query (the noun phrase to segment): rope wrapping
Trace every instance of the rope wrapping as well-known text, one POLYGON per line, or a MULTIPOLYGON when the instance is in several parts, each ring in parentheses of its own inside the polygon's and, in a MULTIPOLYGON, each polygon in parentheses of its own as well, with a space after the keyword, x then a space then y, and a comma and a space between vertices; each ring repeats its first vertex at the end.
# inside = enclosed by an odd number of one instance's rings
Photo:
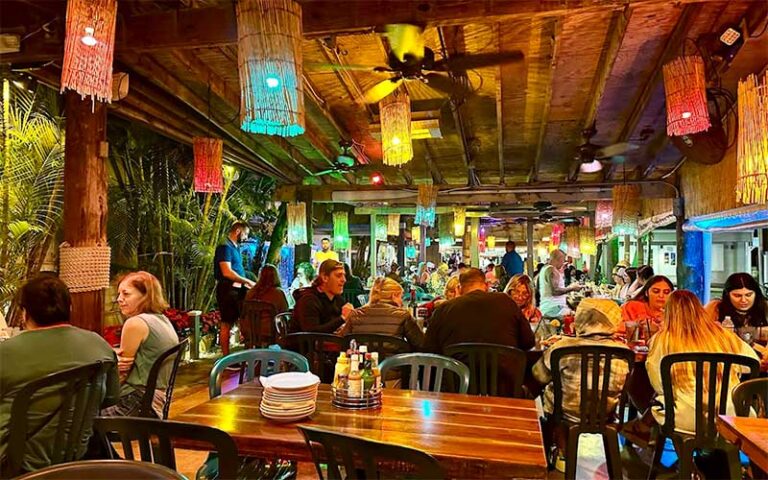
POLYGON ((111 248, 107 246, 72 247, 69 243, 65 242, 60 245, 59 256, 60 263, 59 274, 60 279, 67 285, 71 293, 89 292, 108 288, 110 281, 110 268, 111 248))

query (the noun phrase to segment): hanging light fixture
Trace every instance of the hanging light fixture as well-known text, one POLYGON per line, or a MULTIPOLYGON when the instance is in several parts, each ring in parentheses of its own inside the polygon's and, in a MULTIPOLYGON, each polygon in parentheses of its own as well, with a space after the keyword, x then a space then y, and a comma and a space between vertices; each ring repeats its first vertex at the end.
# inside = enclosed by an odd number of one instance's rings
POLYGON ((615 185, 612 190, 612 202, 613 206, 612 219, 613 220, 612 227, 614 233, 618 235, 637 235, 641 204, 640 196, 641 190, 639 185, 632 185, 623 184, 619 185, 615 185))
POLYGON ((419 185, 415 223, 429 227, 433 227, 435 222, 436 208, 436 202, 440 186, 427 184, 419 185))
POLYGON ((486 239, 486 245, 488 249, 494 249, 496 245, 496 237, 494 236, 488 236, 486 239))
POLYGON ((454 220, 453 218, 454 226, 454 235, 457 237, 463 237, 465 233, 466 229, 466 209, 461 207, 455 207, 453 210, 454 220))
POLYGON ((560 248, 561 243, 564 231, 564 226, 560 223, 552 225, 552 231, 550 236, 549 251, 551 252, 560 248))
POLYGON ((223 192, 223 176, 222 172, 223 160, 223 141, 217 138, 195 137, 193 141, 194 165, 194 188, 195 192, 219 193, 223 192))
POLYGON ((611 228, 613 224, 613 207, 611 202, 606 200, 601 200, 596 203, 595 220, 595 228, 600 229, 604 229, 611 228))
POLYGON ((300 4, 294 0, 238 0, 236 4, 238 43, 238 70, 241 89, 241 128, 247 132, 288 137, 304 134, 305 128, 305 117, 302 75, 302 13, 300 4))
POLYGON ((581 253, 580 250, 580 226, 569 226, 565 228, 566 242, 566 253, 573 257, 579 257, 581 253))
POLYGON ((453 227, 453 214, 441 214, 439 221, 439 242, 441 247, 450 247, 455 243, 453 227))
POLYGON ((414 243, 420 243, 421 239, 421 227, 417 225, 416 225, 411 228, 411 238, 414 243))
POLYGON ((287 210, 288 229, 287 236, 287 243, 294 245, 306 244, 308 243, 307 234, 307 228, 306 205, 304 202, 288 203, 287 210))
POLYGON ((94 101, 112 102, 112 76, 117 6, 117 0, 68 0, 66 18, 66 32, 61 80, 61 92, 71 88, 83 97, 90 96, 94 101))
POLYGON ((387 231, 387 235, 400 236, 400 214, 389 214, 387 218, 388 218, 387 231))
POLYGON ((584 255, 596 255, 597 249, 595 233, 595 229, 589 225, 589 220, 584 218, 583 224, 579 230, 579 250, 584 255))
POLYGON ((736 191, 737 200, 745 205, 768 203, 768 70, 760 78, 753 74, 738 83, 738 119, 739 123, 737 153, 737 169, 738 173, 736 191))
POLYGON ((691 134, 707 130, 711 126, 707 104, 706 91, 705 68, 703 60, 700 56, 681 56, 664 65, 663 71, 667 116, 667 132, 669 136, 678 136, 691 134))
POLYGON ((378 241, 387 241, 388 222, 388 218, 382 215, 376 216, 375 235, 375 239, 378 241))
POLYGON ((402 88, 382 99, 379 104, 381 127, 381 134, 384 164, 394 166, 400 166, 410 161, 413 157, 411 133, 411 108, 409 96, 402 88))
POLYGON ((339 249, 345 249, 350 247, 350 240, 348 224, 348 212, 344 211, 335 211, 333 214, 334 248, 339 249))

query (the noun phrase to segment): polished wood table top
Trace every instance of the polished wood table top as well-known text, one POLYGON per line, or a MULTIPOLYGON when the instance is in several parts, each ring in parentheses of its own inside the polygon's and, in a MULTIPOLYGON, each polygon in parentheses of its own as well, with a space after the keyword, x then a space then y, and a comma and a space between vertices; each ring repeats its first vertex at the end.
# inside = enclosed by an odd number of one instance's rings
POLYGON ((730 442, 737 446, 754 462, 764 471, 768 471, 768 419, 762 418, 725 416, 720 414, 717 419, 717 427, 720 435, 730 442))
MULTIPOLYGON (((516 399, 385 389, 382 408, 377 410, 349 411, 331 406, 330 386, 321 385, 317 403, 317 411, 303 422, 279 424, 260 416, 259 407, 262 389, 256 384, 245 384, 217 398, 210 400, 177 416, 172 420, 216 427, 230 434, 234 439, 241 455, 272 457, 300 461, 312 461, 311 454, 296 424, 306 424, 387 443, 399 444, 426 452, 436 457, 450 477, 461 478, 545 478, 546 465, 538 415, 533 401, 516 399)), ((181 448, 206 448, 193 442, 183 441, 176 445, 181 448)))

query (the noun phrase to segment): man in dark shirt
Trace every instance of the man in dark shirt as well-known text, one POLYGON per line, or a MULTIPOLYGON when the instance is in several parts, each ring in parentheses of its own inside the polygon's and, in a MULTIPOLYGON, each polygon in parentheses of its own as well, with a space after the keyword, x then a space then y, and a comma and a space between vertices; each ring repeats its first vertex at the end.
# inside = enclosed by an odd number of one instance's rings
MULTIPOLYGON (((476 268, 470 268, 459 276, 459 288, 460 296, 444 303, 437 307, 430 320, 425 339, 425 348, 427 352, 443 354, 445 348, 451 345, 461 343, 491 343, 509 346, 527 350, 535 346, 535 338, 529 323, 525 318, 511 297, 502 293, 490 293, 488 289, 483 272, 476 268)), ((507 395, 511 389, 503 376, 499 378, 499 389, 507 395)), ((509 372, 502 358, 500 370, 509 372)))
POLYGON ((231 329, 239 317, 240 311, 240 305, 248 288, 253 286, 254 282, 245 277, 245 273, 239 248, 239 243, 248 239, 249 227, 245 222, 236 222, 231 226, 226 242, 216 248, 214 259, 213 272, 217 283, 216 288, 216 297, 221 315, 220 332, 222 355, 225 356, 229 354, 229 341, 231 329))
POLYGON ((342 295, 346 281, 343 263, 330 259, 324 261, 320 266, 317 276, 313 282, 312 286, 301 291, 294 309, 292 331, 305 332, 332 333, 342 325, 354 307, 349 303, 344 303, 342 295))

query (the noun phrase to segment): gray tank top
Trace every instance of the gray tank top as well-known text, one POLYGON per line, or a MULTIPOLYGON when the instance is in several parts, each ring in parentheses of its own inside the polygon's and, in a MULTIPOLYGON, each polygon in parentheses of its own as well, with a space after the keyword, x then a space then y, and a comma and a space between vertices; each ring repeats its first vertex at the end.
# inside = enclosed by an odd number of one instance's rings
MULTIPOLYGON (((127 387, 138 387, 142 388, 146 386, 151 368, 158 357, 166 350, 179 342, 178 337, 170 321, 162 314, 145 313, 138 316, 145 322, 149 330, 148 336, 140 345, 137 351, 133 367, 123 386, 123 390, 127 387)), ((161 370, 158 377, 157 388, 164 390, 167 386, 170 374, 171 362, 167 362, 161 370)))

